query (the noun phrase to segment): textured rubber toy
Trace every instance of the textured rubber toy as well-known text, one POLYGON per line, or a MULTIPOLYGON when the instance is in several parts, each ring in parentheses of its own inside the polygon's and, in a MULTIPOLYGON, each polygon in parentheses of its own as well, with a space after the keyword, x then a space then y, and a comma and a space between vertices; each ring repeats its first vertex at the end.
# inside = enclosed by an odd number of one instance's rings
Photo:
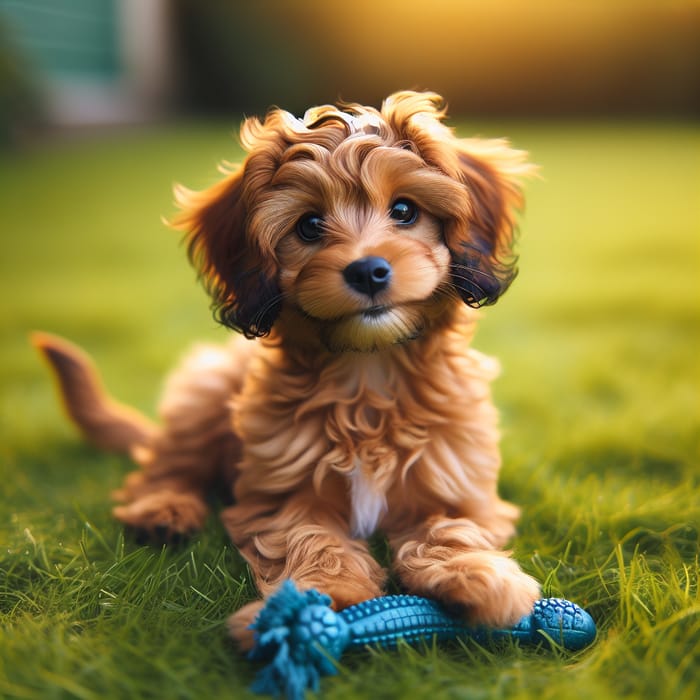
POLYGON ((514 627, 507 629, 492 629, 484 627, 470 627, 448 614, 438 603, 421 597, 404 595, 379 597, 336 612, 329 607, 331 598, 314 590, 299 592, 291 581, 286 581, 267 601, 252 626, 257 640, 249 658, 267 663, 258 673, 252 688, 255 692, 276 695, 284 693, 289 700, 302 700, 306 689, 318 690, 320 677, 336 673, 335 662, 345 650, 370 645, 392 647, 401 639, 409 643, 424 639, 439 639, 471 638, 479 642, 506 637, 513 638, 522 644, 538 644, 548 640, 568 650, 579 650, 593 643, 597 629, 589 614, 573 603, 557 598, 541 599, 535 603, 532 613, 522 618, 514 627))

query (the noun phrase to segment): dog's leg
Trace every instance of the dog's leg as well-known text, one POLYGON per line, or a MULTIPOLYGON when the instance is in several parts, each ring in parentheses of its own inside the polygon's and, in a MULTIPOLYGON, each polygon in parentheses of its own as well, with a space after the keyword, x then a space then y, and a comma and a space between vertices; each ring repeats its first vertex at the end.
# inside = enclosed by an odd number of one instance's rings
POLYGON ((112 509, 115 517, 136 533, 137 538, 149 541, 174 543, 193 534, 202 528, 209 513, 205 490, 182 478, 154 478, 145 471, 137 471, 128 475, 123 488, 113 494, 115 500, 123 502, 112 509))
MULTIPOLYGON (((210 510, 207 500, 215 486, 226 488, 222 475, 226 466, 235 465, 239 445, 227 421, 222 418, 216 430, 188 437, 167 423, 156 434, 151 442, 132 451, 132 457, 142 468, 127 475, 122 487, 111 495, 119 504, 112 509, 114 516, 147 540, 174 541, 192 534, 202 528, 210 510)), ((230 498, 230 482, 224 496, 230 498)))
MULTIPOLYGON (((385 578, 385 572, 370 554, 365 541, 351 539, 347 531, 347 523, 331 505, 316 497, 310 500, 306 494, 281 502, 273 499, 237 504, 225 510, 222 515, 223 522, 232 539, 250 566, 260 594, 265 596, 274 591, 283 580, 292 579, 301 590, 313 588, 330 596, 334 609, 340 609, 380 595, 385 578)), ((231 633, 243 650, 249 648, 253 640, 252 632, 248 628, 262 605, 260 600, 243 607, 231 617, 229 623, 231 633)))
POLYGON ((207 498, 213 489, 221 487, 224 500, 231 500, 231 491, 240 452, 240 442, 233 431, 231 400, 240 389, 247 364, 246 346, 227 347, 203 346, 195 350, 168 379, 160 408, 162 425, 146 444, 135 447, 131 455, 142 468, 128 476, 123 487, 113 495, 121 504, 114 508, 114 516, 150 539, 173 540, 200 530, 209 512, 207 498))
POLYGON ((492 534, 468 518, 450 518, 436 515, 406 532, 389 537, 395 553, 395 568, 401 580, 410 593, 433 598, 458 611, 471 623, 501 627, 512 624, 531 611, 533 603, 539 598, 540 592, 537 582, 521 570, 515 561, 508 557, 508 553, 494 549, 492 534))

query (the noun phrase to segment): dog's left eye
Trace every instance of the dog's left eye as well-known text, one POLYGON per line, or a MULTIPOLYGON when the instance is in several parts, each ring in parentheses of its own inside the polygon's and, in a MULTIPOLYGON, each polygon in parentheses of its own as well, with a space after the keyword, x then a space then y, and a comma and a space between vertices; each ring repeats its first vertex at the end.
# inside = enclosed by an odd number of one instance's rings
POLYGON ((324 231, 324 222, 323 218, 315 214, 307 214, 300 219, 297 224, 297 233, 300 239, 305 242, 316 242, 322 238, 324 231))
POLYGON ((414 203, 406 199, 398 199, 391 207, 389 213, 390 217, 398 223, 404 225, 409 225, 415 223, 418 215, 418 209, 414 203))

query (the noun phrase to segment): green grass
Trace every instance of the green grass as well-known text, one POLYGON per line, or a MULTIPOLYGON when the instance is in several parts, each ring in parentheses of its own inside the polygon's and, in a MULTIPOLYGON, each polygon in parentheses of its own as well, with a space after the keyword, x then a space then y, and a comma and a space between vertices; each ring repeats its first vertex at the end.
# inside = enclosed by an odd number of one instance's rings
MULTIPOLYGON (((354 654, 343 661, 339 676, 323 682, 324 698, 671 698, 690 700, 700 694, 699 497, 698 362, 700 302, 700 130, 685 124, 515 124, 464 126, 488 135, 508 134, 542 166, 543 180, 531 183, 522 228, 520 277, 498 306, 485 311, 476 346, 501 358, 504 373, 494 388, 504 423, 502 493, 524 507, 514 553, 525 569, 543 581, 546 594, 565 596, 587 607, 599 624, 599 639, 591 649, 574 654, 465 643, 354 654)), ((215 517, 189 546, 162 549, 136 544, 109 516, 108 495, 130 467, 128 460, 101 454, 82 444, 61 413, 47 374, 27 344, 28 331, 39 328, 64 334, 91 350, 117 396, 151 413, 165 371, 193 340, 226 338, 215 325, 178 240, 158 219, 172 211, 169 187, 176 180, 198 188, 214 180, 217 160, 239 157, 227 128, 183 126, 80 142, 37 145, 31 152, 0 157, 1 254, 0 259, 0 442, 2 497, 0 509, 0 696, 10 698, 243 698, 254 671, 227 640, 223 620, 234 607, 253 595, 247 572, 215 517)))

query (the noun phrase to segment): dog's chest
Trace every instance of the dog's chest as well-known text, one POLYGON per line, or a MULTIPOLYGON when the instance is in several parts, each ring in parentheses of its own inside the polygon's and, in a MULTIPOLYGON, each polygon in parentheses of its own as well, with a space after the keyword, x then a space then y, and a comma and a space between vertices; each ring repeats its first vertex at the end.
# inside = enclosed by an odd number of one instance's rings
POLYGON ((364 371, 357 375, 357 381, 347 385, 344 400, 337 403, 328 416, 329 434, 336 438, 331 451, 333 458, 332 468, 344 475, 347 483, 350 511, 350 524, 352 536, 366 538, 376 530, 387 510, 387 493, 394 481, 403 461, 406 450, 401 444, 402 431, 406 424, 403 397, 406 393, 381 364, 368 364, 364 371))

